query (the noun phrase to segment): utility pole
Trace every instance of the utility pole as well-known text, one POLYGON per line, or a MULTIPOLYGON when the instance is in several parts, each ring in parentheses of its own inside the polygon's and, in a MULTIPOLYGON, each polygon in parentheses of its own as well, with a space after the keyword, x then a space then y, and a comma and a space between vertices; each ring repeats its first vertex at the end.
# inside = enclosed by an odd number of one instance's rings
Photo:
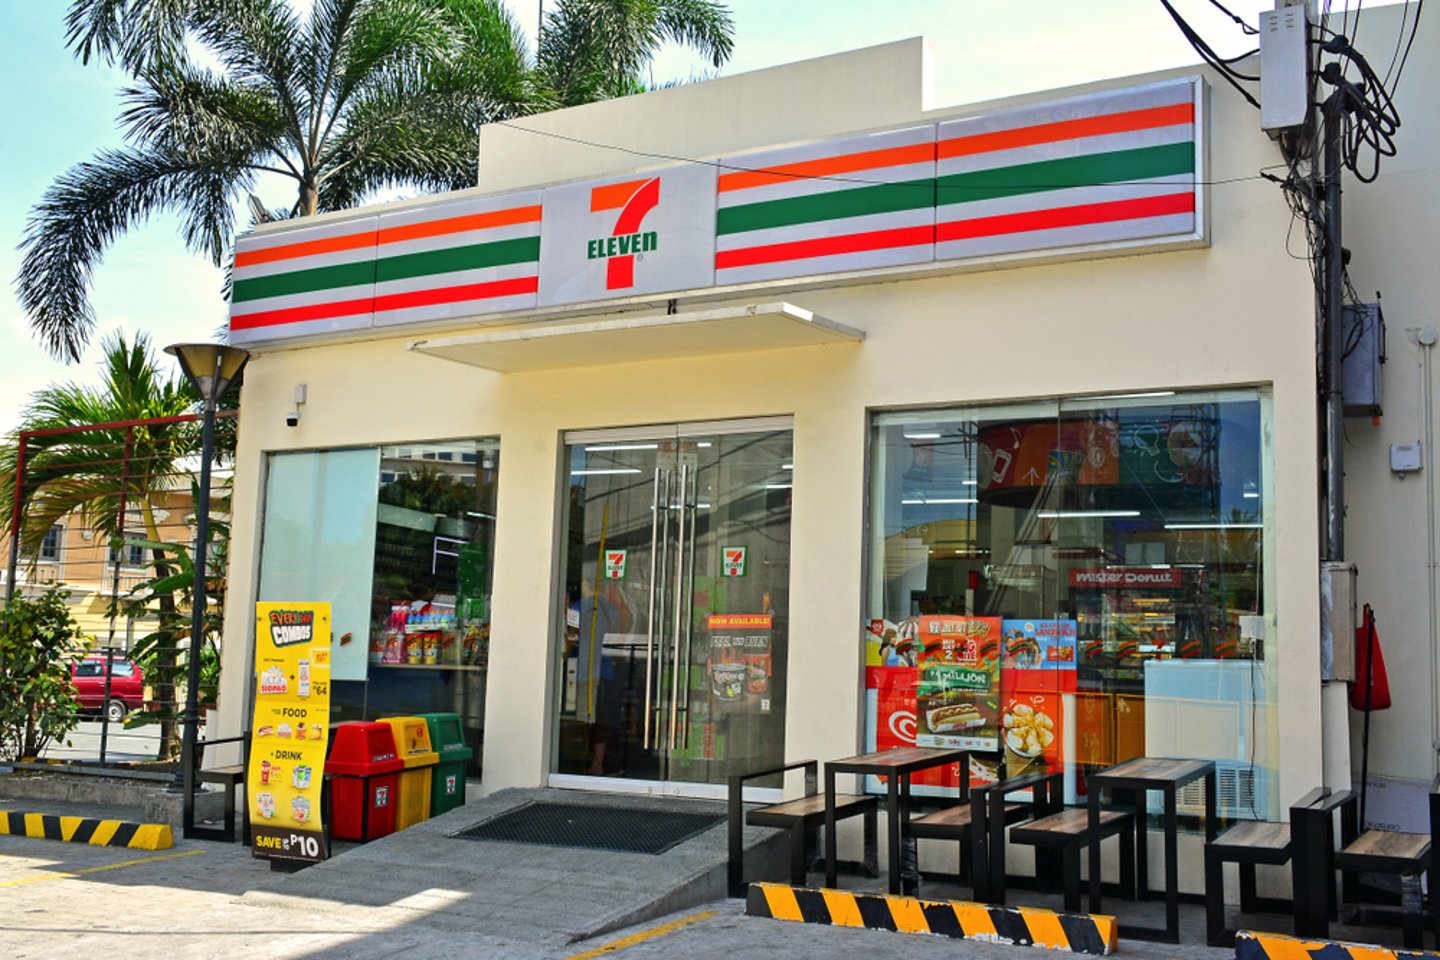
POLYGON ((1343 302, 1344 251, 1342 244, 1341 199, 1341 151, 1342 123, 1345 110, 1345 90, 1338 85, 1323 104, 1322 173, 1324 180, 1325 238, 1323 278, 1325 350, 1326 532, 1323 560, 1341 562, 1345 556, 1343 422, 1343 353, 1344 349, 1343 302))

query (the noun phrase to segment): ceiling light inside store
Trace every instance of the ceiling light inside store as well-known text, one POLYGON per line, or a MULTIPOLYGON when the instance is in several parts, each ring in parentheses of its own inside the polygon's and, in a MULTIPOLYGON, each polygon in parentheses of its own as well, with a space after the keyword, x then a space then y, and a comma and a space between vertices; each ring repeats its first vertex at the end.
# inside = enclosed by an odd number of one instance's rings
POLYGON ((628 474, 638 474, 642 471, 638 468, 586 468, 586 469, 571 470, 571 476, 607 475, 628 474))
POLYGON ((1037 516, 1042 519, 1112 518, 1127 518, 1140 516, 1140 510, 1041 510, 1037 512, 1037 516))
POLYGON ((782 463, 781 469, 785 470, 789 470, 793 471, 794 467, 792 463, 782 463))
POLYGON ((937 431, 909 431, 902 434, 905 439, 914 440, 932 440, 941 438, 941 433, 937 431))
POLYGON ((1242 495, 1245 498, 1254 499, 1258 499, 1261 495, 1255 491, 1244 491, 1242 495))
POLYGON ((646 450, 658 450, 658 443, 628 443, 624 444, 589 445, 584 448, 587 453, 600 452, 612 452, 646 450))
POLYGON ((921 499, 902 499, 901 503, 904 505, 940 505, 963 504, 973 504, 979 501, 975 498, 923 498, 921 499))
POLYGON ((1163 529, 1172 530, 1217 530, 1240 529, 1263 529, 1263 523, 1165 523, 1163 529))
POLYGON ((766 489, 776 490, 781 489, 790 489, 794 486, 789 483, 767 483, 765 486, 766 489))
POLYGON ((1168 391, 1157 391, 1095 396, 1082 399, 1096 401, 1121 400, 1160 398, 1174 396, 1176 391, 1170 390, 1168 391))

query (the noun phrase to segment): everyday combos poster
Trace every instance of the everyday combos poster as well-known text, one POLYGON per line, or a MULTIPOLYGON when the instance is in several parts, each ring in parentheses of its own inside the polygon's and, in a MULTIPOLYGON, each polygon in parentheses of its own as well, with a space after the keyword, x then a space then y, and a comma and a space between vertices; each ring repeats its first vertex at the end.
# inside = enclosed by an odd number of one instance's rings
POLYGON ((329 602, 262 602, 256 604, 256 689, 246 793, 250 811, 253 856, 261 858, 319 861, 329 857, 320 817, 320 802, 327 745, 331 667, 331 610, 329 602))

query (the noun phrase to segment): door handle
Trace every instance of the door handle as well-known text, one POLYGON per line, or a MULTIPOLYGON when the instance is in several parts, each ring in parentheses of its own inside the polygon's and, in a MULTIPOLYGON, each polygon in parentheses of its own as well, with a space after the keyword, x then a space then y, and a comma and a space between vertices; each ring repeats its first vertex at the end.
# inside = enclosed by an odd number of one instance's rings
POLYGON ((683 629, 685 637, 683 646, 685 666, 684 702, 681 709, 685 719, 683 734, 684 747, 688 750, 691 725, 689 711, 692 688, 689 679, 693 649, 692 641, 694 590, 694 574, 696 558, 695 540, 698 521, 698 467, 690 479, 696 495, 690 497, 688 489, 682 490, 683 512, 689 511, 688 565, 683 587, 686 609, 683 629))
POLYGON ((653 674, 655 643, 657 554, 660 514, 663 501, 660 488, 662 469, 657 466, 654 471, 652 498, 652 522, 648 590, 648 612, 643 747, 648 750, 651 746, 653 690, 653 674))
MULTIPOLYGON (((685 503, 688 477, 688 464, 681 462, 678 490, 679 509, 677 515, 676 577, 674 607, 674 625, 671 660, 672 668, 672 684, 670 708, 670 731, 669 744, 672 750, 678 743, 679 696, 681 687, 681 676, 679 655, 682 629, 681 619, 684 613, 683 600, 686 547, 685 527, 686 513, 685 503)), ((688 676, 685 683, 688 687, 688 676)))
MULTIPOLYGON (((670 500, 670 471, 662 471, 657 465, 649 512, 649 618, 645 631, 645 732, 644 749, 649 750, 655 698, 655 613, 657 609, 658 590, 655 581, 655 571, 665 568, 660 565, 660 515, 662 510, 667 511, 670 500), (665 487, 663 492, 660 482, 663 475, 665 480, 665 487)), ((655 735, 660 735, 660 731, 655 730, 655 735)))

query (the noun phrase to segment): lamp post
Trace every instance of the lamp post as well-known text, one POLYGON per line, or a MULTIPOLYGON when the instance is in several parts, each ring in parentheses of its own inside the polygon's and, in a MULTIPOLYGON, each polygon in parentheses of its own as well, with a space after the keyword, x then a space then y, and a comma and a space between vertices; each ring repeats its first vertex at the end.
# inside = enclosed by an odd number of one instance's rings
POLYGON ((200 395, 203 403, 202 445, 198 502, 196 506, 196 540, 194 552, 194 582, 192 590, 192 616, 188 657, 186 703, 182 720, 183 732, 180 779, 184 790, 182 835, 188 837, 194 828, 195 750, 198 732, 198 696, 207 582, 206 561, 209 531, 210 486, 214 439, 213 434, 218 399, 225 394, 247 362, 249 355, 245 350, 215 343, 190 343, 167 346, 165 352, 176 357, 184 374, 200 395))

